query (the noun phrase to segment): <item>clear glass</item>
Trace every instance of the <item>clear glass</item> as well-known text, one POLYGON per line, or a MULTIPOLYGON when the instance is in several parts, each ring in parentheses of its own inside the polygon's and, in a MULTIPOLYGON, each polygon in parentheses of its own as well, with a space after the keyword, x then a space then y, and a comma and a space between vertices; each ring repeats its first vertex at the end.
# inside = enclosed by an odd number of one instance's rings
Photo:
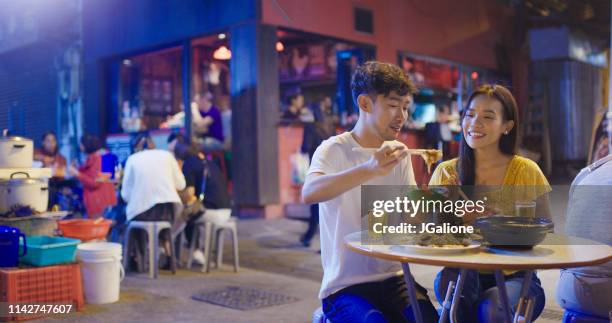
POLYGON ((515 204, 515 215, 517 216, 535 218, 536 206, 536 202, 534 201, 516 201, 515 204))

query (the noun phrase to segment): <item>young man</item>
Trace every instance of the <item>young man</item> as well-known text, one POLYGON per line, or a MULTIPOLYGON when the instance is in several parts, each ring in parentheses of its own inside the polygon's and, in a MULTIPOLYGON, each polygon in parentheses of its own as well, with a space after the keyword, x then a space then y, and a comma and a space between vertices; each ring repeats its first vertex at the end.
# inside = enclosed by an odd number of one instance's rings
MULTIPOLYGON (((368 62, 356 69, 351 85, 353 98, 359 109, 359 118, 353 130, 330 138, 322 143, 315 152, 302 192, 303 201, 309 204, 320 203, 320 227, 322 262, 324 274, 319 296, 322 300, 324 314, 333 322, 405 322, 414 320, 405 284, 399 263, 381 260, 352 252, 345 247, 344 239, 347 234, 361 230, 360 206, 361 202, 361 185, 416 185, 410 159, 406 147, 398 141, 389 146, 383 142, 396 140, 405 121, 416 89, 401 69, 394 65, 378 62, 368 62), (370 154, 352 150, 359 147, 379 149, 374 153, 370 154)), ((423 287, 418 286, 419 292, 417 296, 425 322, 437 322, 438 316, 423 287)))

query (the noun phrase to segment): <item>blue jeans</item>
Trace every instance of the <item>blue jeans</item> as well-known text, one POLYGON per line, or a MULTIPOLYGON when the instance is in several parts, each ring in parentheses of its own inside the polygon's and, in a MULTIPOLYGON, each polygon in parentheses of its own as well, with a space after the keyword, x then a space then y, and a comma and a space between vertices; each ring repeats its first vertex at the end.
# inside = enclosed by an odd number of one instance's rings
MULTIPOLYGON (((493 274, 486 274, 473 270, 468 270, 459 305, 457 315, 459 322, 499 322, 504 321, 502 310, 495 278, 493 274)), ((505 285, 507 292, 509 302, 513 312, 515 310, 520 297, 520 293, 525 274, 525 271, 520 271, 505 277, 505 285)), ((442 304, 446 295, 448 284, 451 281, 457 281, 457 277, 459 273, 459 269, 449 268, 445 268, 437 274, 434 284, 434 288, 438 302, 442 304)), ((528 294, 530 297, 534 297, 535 301, 533 321, 542 313, 545 303, 545 295, 540 281, 534 273, 528 294)))
MULTIPOLYGON (((330 322, 351 323, 378 323, 388 322, 392 323, 401 322, 415 322, 403 276, 396 276, 383 281, 359 284, 347 287, 333 294, 322 300, 322 308, 325 315, 330 322)), ((424 300, 419 299, 419 304, 424 322, 438 322, 438 313, 427 297, 427 291, 417 284, 417 295, 424 296, 424 300)))

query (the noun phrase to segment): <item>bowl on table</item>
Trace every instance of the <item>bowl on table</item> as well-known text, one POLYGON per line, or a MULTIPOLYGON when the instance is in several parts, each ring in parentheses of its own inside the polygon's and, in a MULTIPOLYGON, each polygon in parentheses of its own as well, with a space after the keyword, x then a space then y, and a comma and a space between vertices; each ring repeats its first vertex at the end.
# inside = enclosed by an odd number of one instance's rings
POLYGON ((475 226, 480 229, 483 238, 489 245, 503 247, 530 248, 542 242, 546 237, 547 233, 552 232, 554 226, 551 220, 543 218, 522 217, 514 216, 491 216, 477 219, 475 222, 475 226))

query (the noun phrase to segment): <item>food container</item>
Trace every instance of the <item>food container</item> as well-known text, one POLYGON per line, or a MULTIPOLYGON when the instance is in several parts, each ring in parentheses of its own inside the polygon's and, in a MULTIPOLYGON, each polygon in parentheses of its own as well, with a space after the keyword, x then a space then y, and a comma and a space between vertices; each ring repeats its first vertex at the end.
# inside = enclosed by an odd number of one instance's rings
POLYGON ((33 210, 39 212, 43 212, 47 210, 48 202, 48 183, 47 179, 38 179, 30 178, 27 172, 17 172, 10 175, 10 179, 6 179, 0 180, 0 213, 5 213, 11 210, 15 205, 28 206, 33 210))
POLYGON ((112 221, 107 219, 102 220, 84 219, 73 219, 69 220, 62 220, 58 221, 58 226, 61 236, 78 239, 82 241, 87 241, 99 239, 105 239, 109 231, 112 221))
POLYGON ((477 219, 474 224, 479 228, 484 239, 489 244, 494 246, 528 248, 532 247, 542 242, 545 238, 548 232, 552 232, 554 226, 551 220, 542 218, 521 217, 511 216, 492 216, 477 219))
MULTIPOLYGON (((74 262, 75 260, 77 246, 81 241, 76 239, 61 237, 39 236, 31 236, 27 238, 27 254, 20 258, 20 262, 36 266, 46 266, 74 262)), ((23 247, 22 242, 19 247, 23 247)))
POLYGON ((8 136, 6 130, 5 130, 0 138, 0 168, 31 168, 33 163, 33 141, 27 138, 14 136, 8 136))

